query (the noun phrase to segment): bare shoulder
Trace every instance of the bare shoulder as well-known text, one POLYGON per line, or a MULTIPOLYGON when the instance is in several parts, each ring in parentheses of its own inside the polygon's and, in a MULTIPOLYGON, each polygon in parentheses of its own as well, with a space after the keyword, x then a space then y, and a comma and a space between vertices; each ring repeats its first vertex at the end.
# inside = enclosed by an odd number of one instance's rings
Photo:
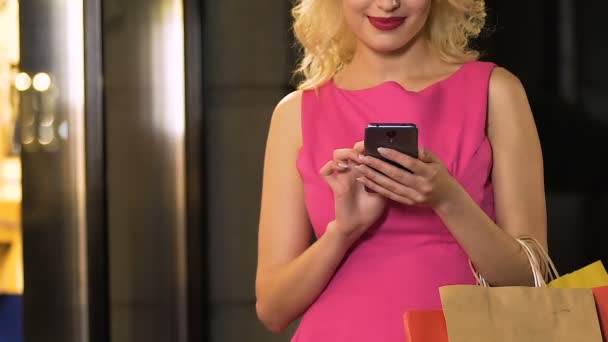
POLYGON ((526 97, 524 86, 518 77, 508 70, 502 67, 497 67, 493 69, 490 79, 489 86, 489 96, 490 100, 502 100, 511 99, 519 97, 526 97))
POLYGON ((269 138, 276 137, 281 137, 278 139, 285 143, 287 139, 298 146, 301 146, 301 113, 302 91, 294 91, 287 95, 279 101, 274 110, 272 117, 269 134, 269 138))
POLYGON ((488 123, 490 127, 497 124, 502 127, 506 122, 513 121, 528 123, 532 118, 532 114, 524 86, 518 77, 506 69, 501 67, 496 67, 492 72, 489 83, 488 106, 488 123))
POLYGON ((288 121, 297 120, 299 121, 301 115, 302 91, 298 90, 292 92, 288 94, 279 101, 275 108, 273 115, 276 119, 286 120, 288 121))

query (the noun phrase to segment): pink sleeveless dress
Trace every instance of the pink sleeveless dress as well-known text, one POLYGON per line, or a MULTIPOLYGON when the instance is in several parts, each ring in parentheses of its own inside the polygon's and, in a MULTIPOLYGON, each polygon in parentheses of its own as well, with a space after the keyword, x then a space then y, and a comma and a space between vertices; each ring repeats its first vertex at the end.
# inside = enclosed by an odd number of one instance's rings
MULTIPOLYGON (((434 152, 445 164, 449 171, 488 215, 494 220, 494 199, 491 181, 492 151, 486 132, 488 86, 491 72, 495 64, 483 62, 468 62, 448 78, 433 84, 418 93, 406 90, 397 82, 386 82, 371 88, 352 91, 338 88, 331 80, 314 90, 304 92, 302 100, 302 127, 303 145, 298 155, 297 166, 303 180, 307 210, 316 235, 321 236, 329 222, 335 218, 333 195, 330 188, 319 175, 320 168, 331 159, 334 149, 351 147, 357 142, 363 140, 365 126, 371 122, 402 123, 415 123, 419 129, 419 144, 434 152)), ((441 308, 438 287, 450 284, 475 284, 468 262, 468 257, 433 210, 389 202, 387 213, 355 245, 344 259, 326 288, 304 314, 291 342, 405 342, 405 337, 402 316, 409 309, 441 308)))

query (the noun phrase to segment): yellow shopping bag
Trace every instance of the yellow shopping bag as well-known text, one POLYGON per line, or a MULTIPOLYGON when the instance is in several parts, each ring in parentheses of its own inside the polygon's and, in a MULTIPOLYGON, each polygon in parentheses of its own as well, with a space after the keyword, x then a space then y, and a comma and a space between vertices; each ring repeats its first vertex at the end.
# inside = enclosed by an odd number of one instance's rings
POLYGON ((552 281, 548 285, 549 287, 558 288, 593 288, 605 286, 608 286, 608 274, 602 262, 598 261, 571 273, 562 276, 552 281))

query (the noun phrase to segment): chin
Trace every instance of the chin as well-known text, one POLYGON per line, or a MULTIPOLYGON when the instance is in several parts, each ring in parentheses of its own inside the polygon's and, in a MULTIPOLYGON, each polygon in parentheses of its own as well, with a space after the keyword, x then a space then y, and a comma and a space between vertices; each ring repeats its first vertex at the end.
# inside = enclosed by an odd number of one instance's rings
POLYGON ((403 50, 407 46, 408 42, 406 41, 376 41, 370 44, 367 44, 368 48, 376 52, 388 54, 397 52, 403 50))

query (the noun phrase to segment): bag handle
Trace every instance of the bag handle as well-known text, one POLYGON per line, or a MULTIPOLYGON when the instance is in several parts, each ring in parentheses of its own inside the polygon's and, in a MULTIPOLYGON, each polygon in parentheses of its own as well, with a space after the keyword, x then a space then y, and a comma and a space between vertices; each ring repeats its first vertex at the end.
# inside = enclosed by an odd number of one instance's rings
MULTIPOLYGON (((547 287, 547 284, 553 280, 559 278, 559 274, 553 262, 547 252, 535 238, 529 237, 522 237, 516 239, 526 254, 533 274, 535 287, 547 287)), ((473 265, 471 260, 469 260, 470 266, 478 285, 485 287, 490 287, 491 285, 476 270, 473 265)))

